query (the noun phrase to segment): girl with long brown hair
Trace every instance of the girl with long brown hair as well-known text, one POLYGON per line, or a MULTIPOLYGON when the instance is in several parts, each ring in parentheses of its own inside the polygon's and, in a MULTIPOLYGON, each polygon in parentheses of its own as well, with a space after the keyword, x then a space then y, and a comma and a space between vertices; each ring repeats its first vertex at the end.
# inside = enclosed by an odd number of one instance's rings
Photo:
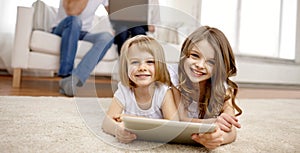
POLYGON ((233 52, 229 42, 223 32, 216 28, 205 26, 201 26, 186 38, 182 46, 178 68, 170 65, 168 66, 172 81, 175 87, 173 91, 180 115, 180 120, 184 121, 201 122, 215 121, 218 126, 217 130, 213 133, 205 134, 193 134, 192 139, 208 148, 215 148, 219 145, 229 143, 234 141, 236 137, 236 132, 235 127, 241 128, 236 117, 242 113, 242 110, 236 105, 235 100, 238 89, 237 84, 229 78, 235 75, 237 71, 233 52))

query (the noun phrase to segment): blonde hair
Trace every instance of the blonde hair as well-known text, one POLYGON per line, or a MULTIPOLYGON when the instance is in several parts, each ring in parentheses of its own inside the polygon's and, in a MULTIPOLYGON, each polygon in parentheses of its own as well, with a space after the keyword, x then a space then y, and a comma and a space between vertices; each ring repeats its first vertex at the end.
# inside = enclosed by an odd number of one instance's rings
POLYGON ((184 61, 190 56, 190 52, 200 41, 205 40, 212 46, 215 52, 215 63, 212 76, 208 81, 207 79, 206 89, 204 92, 204 101, 199 102, 199 107, 198 105, 199 113, 198 118, 207 118, 217 116, 223 111, 224 102, 231 98, 233 106, 238 112, 237 116, 241 114, 242 110, 236 105, 235 100, 237 94, 238 88, 236 83, 228 78, 232 76, 235 76, 237 71, 235 62, 235 58, 231 47, 229 42, 226 37, 221 31, 216 28, 211 27, 207 26, 201 26, 195 31, 187 37, 182 46, 181 51, 178 74, 179 72, 179 87, 178 87, 182 94, 184 105, 187 108, 191 101, 191 94, 194 92, 192 87, 192 83, 187 75, 184 70, 184 61), (228 87, 225 87, 227 83, 228 87))
POLYGON ((162 46, 155 39, 148 36, 142 35, 138 35, 136 36, 131 38, 125 41, 125 42, 122 46, 121 50, 120 63, 119 71, 121 83, 132 88, 136 87, 136 85, 132 82, 128 76, 128 54, 130 47, 135 46, 141 50, 141 51, 145 51, 149 53, 153 56, 155 63, 155 80, 168 85, 169 86, 171 86, 170 76, 167 69, 164 52, 162 46))

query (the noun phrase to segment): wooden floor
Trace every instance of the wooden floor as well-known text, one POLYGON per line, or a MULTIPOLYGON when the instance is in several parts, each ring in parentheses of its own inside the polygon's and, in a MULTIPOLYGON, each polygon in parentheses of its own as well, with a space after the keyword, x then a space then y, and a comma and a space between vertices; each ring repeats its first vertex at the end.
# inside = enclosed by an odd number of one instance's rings
MULTIPOLYGON (((12 75, 0 75, 0 96, 65 96, 58 92, 59 90, 58 83, 61 78, 53 77, 23 77, 22 79, 21 88, 12 88, 12 75)), ((277 98, 300 99, 300 88, 287 88, 289 87, 274 88, 259 86, 260 87, 250 86, 252 87, 240 85, 240 86, 237 98, 252 98, 250 99, 259 98, 277 98)), ((81 97, 113 97, 113 92, 116 88, 116 82, 112 82, 109 77, 98 77, 96 78, 90 78, 87 82, 83 87, 77 89, 76 96, 81 97)))
MULTIPOLYGON (((8 75, 2 76, 0 74, 0 96, 8 95, 15 96, 63 96, 65 95, 59 93, 59 87, 58 85, 60 78, 56 77, 24 77, 22 78, 21 87, 19 88, 12 88, 12 77, 8 75)), ((77 88, 76 95, 76 96, 81 97, 112 97, 113 95, 113 88, 114 90, 116 86, 116 83, 111 81, 110 78, 100 77, 102 78, 95 78, 97 79, 90 78, 84 86, 80 88, 77 88)))

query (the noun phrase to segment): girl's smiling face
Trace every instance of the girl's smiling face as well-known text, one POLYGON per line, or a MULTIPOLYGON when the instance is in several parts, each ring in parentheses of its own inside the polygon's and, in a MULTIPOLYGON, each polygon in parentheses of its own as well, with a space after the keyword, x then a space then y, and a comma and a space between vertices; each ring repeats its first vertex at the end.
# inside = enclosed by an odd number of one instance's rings
POLYGON ((206 41, 208 40, 202 40, 193 47, 191 51, 189 51, 189 55, 184 62, 184 70, 189 78, 193 83, 198 83, 202 81, 204 81, 210 78, 213 74, 213 70, 215 63, 215 53, 213 47, 206 41))
POLYGON ((137 87, 140 87, 147 86, 154 82, 155 80, 155 61, 153 56, 148 52, 144 50, 139 50, 141 49, 135 46, 137 45, 134 45, 130 47, 128 53, 128 63, 127 61, 128 67, 128 71, 129 79, 135 83, 137 87))

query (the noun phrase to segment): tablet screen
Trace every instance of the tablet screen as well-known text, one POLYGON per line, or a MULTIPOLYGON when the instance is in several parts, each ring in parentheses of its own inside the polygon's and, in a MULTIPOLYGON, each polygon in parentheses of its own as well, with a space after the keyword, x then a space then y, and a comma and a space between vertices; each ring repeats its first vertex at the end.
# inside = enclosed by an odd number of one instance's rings
POLYGON ((137 135, 137 139, 142 140, 148 141, 163 142, 169 143, 192 144, 198 144, 191 139, 191 135, 194 133, 204 133, 211 132, 215 131, 217 125, 213 124, 201 123, 186 122, 178 121, 174 121, 162 119, 154 119, 138 117, 134 117, 124 116, 122 119, 127 130, 137 135))

